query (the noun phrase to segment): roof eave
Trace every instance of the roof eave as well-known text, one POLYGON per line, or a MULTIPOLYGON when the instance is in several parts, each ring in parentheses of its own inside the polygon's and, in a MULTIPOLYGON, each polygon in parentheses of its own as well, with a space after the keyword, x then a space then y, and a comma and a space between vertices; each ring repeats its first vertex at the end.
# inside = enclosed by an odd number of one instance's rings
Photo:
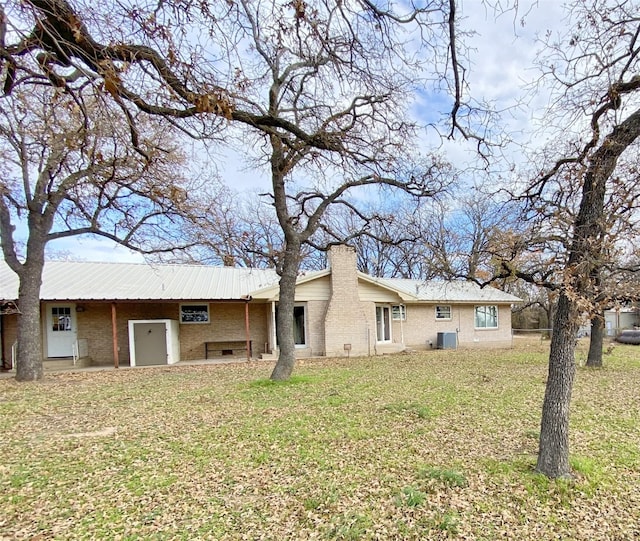
POLYGON ((420 301, 418 297, 401 290, 390 285, 382 282, 376 278, 366 274, 360 271, 357 272, 358 279, 361 279, 366 282, 396 294, 405 302, 413 302, 420 301))

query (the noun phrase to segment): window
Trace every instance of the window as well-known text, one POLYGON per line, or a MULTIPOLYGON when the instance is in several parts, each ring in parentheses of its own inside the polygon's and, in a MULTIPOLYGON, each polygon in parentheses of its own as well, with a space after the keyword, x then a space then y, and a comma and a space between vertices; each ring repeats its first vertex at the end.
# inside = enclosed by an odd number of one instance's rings
POLYGON ((180 323, 209 323, 209 304, 182 304, 180 307, 180 323))
POLYGON ((435 316, 436 320, 449 320, 452 318, 451 311, 451 306, 444 305, 440 305, 435 307, 435 316))
POLYGON ((57 332, 72 331, 71 320, 71 307, 51 307, 52 321, 52 331, 57 332))
POLYGON ((305 309, 304 305, 295 305, 294 308, 293 323, 294 341, 296 346, 303 346, 306 344, 305 333, 305 309))
POLYGON ((475 328, 498 328, 498 311, 497 306, 493 305, 486 306, 475 306, 475 328))
POLYGON ((406 307, 403 305, 393 305, 392 308, 392 319, 395 321, 406 321, 406 307))
POLYGON ((389 306, 376 306, 376 335, 378 343, 379 342, 391 341, 390 307, 389 306))
MULTIPOLYGON (((296 347, 306 347, 306 310, 304 304, 294 304, 293 325, 294 342, 296 347)), ((276 325, 277 323, 277 313, 278 309, 276 306, 276 325)))

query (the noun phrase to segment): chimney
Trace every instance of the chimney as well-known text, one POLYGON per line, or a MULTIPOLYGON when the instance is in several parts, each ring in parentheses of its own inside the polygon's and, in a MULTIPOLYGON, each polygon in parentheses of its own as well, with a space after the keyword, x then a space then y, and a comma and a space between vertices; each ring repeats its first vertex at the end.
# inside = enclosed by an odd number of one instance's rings
POLYGON ((364 306, 359 297, 356 253, 354 248, 346 245, 337 245, 330 248, 329 255, 331 292, 325 318, 325 348, 327 356, 366 355, 369 351, 369 329, 364 306))

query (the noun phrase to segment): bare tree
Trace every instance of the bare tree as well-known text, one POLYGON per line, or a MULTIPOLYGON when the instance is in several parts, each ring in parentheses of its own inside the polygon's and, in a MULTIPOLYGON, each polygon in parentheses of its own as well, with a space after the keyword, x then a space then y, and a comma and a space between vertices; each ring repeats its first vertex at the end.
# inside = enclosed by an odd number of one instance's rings
MULTIPOLYGON (((447 165, 434 157, 419 163, 407 154, 405 144, 415 133, 415 127, 407 118, 403 101, 407 101, 413 84, 410 77, 420 74, 404 55, 403 46, 393 28, 394 20, 386 13, 378 13, 379 26, 370 26, 346 5, 310 5, 292 13, 289 7, 272 6, 267 14, 261 5, 246 1, 239 4, 235 15, 250 31, 250 40, 257 54, 243 64, 243 74, 255 82, 259 74, 266 74, 263 111, 271 117, 290 118, 297 127, 312 126, 323 147, 306 140, 295 132, 279 130, 261 137, 262 157, 270 169, 272 201, 284 238, 276 332, 280 354, 271 377, 276 380, 289 378, 294 366, 295 352, 292 329, 295 286, 300 265, 302 246, 310 242, 321 226, 325 213, 335 205, 347 208, 363 223, 371 221, 365 210, 354 204, 354 193, 370 187, 399 190, 417 197, 433 196, 446 184, 447 165)), ((423 16, 418 12, 413 12, 409 18, 423 16)))
POLYGON ((562 477, 571 475, 569 460, 569 411, 575 371, 575 345, 581 315, 592 310, 593 299, 598 297, 602 270, 611 252, 611 226, 607 221, 606 204, 608 191, 614 181, 627 182, 623 173, 618 176, 620 159, 633 150, 640 132, 640 114, 638 64, 640 50, 637 41, 640 34, 639 7, 636 2, 614 2, 602 0, 593 2, 577 1, 570 5, 570 24, 566 35, 559 41, 552 41, 551 36, 546 43, 541 65, 556 91, 556 113, 560 112, 565 135, 578 132, 585 135, 574 144, 575 151, 564 155, 529 187, 528 195, 535 200, 553 191, 549 188, 555 180, 568 178, 576 188, 577 212, 573 217, 554 319, 547 384, 543 408, 537 470, 550 477, 562 477))
POLYGON ((428 222, 423 226, 425 243, 432 276, 445 279, 462 278, 484 284, 493 279, 495 248, 501 241, 505 235, 516 235, 522 227, 517 223, 513 205, 498 201, 495 196, 476 189, 466 189, 464 194, 458 192, 428 215, 428 222))
POLYGON ((520 304, 512 309, 512 322, 514 330, 519 329, 533 330, 538 329, 542 330, 549 329, 553 318, 553 308, 555 304, 555 296, 554 291, 520 280, 512 281, 505 289, 524 301, 520 304))
POLYGON ((332 243, 346 241, 356 249, 357 263, 359 271, 375 276, 388 277, 423 278, 426 258, 423 248, 422 214, 425 200, 413 201, 398 197, 390 198, 382 197, 368 202, 331 209, 321 225, 321 229, 311 242, 320 249, 332 243), (357 205, 357 211, 352 210, 357 205))
MULTIPOLYGON (((189 220, 182 232, 185 239, 190 239, 192 245, 188 250, 166 256, 160 253, 160 258, 166 261, 184 261, 188 259, 199 263, 254 268, 281 268, 285 243, 273 206, 261 199, 255 191, 241 193, 235 192, 226 187, 216 189, 215 202, 198 220, 189 220)), ((312 245, 306 245, 301 248, 301 260, 305 269, 324 269, 325 259, 312 245)), ((214 195, 208 195, 205 200, 212 200, 214 195)), ((199 206, 204 208, 205 202, 199 206)))
POLYGON ((138 141, 147 158, 130 151, 128 128, 114 120, 107 110, 96 104, 90 91, 84 96, 81 109, 76 100, 51 88, 39 88, 26 93, 16 90, 11 97, 0 100, 0 153, 3 163, 0 184, 0 241, 5 261, 19 277, 19 304, 17 380, 37 380, 43 376, 40 319, 40 291, 46 244, 54 240, 84 234, 99 235, 144 253, 172 249, 180 244, 175 235, 175 224, 190 208, 189 198, 178 168, 184 157, 168 143, 166 132, 150 123, 139 123, 140 130, 146 137, 138 141), (24 247, 15 228, 25 223, 27 231, 24 247), (90 116, 84 116, 81 110, 90 111, 90 116))
POLYGON ((0 32, 0 52, 6 66, 5 93, 26 82, 47 82, 72 94, 83 84, 97 84, 117 103, 129 125, 133 145, 143 156, 132 108, 163 117, 193 134, 185 119, 203 119, 210 134, 223 129, 241 130, 244 144, 253 143, 270 172, 272 202, 284 237, 277 330, 280 355, 272 378, 286 379, 293 369, 295 349, 292 328, 295 287, 302 247, 317 230, 327 208, 332 204, 348 205, 346 193, 382 185, 420 197, 431 196, 442 187, 441 163, 436 160, 419 165, 407 152, 416 128, 405 113, 415 87, 445 89, 451 96, 449 137, 459 133, 483 146, 484 138, 473 136, 473 108, 468 105, 459 45, 455 0, 439 0, 422 6, 382 4, 361 0, 350 2, 271 2, 183 3, 169 0, 145 7, 109 4, 109 21, 119 21, 117 27, 102 20, 96 4, 71 6, 66 0, 25 0, 24 20, 10 26, 20 37, 14 44, 5 43, 7 32, 0 32))

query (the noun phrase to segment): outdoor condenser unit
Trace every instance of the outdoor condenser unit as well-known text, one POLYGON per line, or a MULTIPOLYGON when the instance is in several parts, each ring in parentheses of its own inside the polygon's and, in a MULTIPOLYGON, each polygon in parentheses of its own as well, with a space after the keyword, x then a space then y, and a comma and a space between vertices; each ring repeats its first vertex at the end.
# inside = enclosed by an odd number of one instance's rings
POLYGON ((437 349, 457 349, 457 332, 437 332, 437 349))

